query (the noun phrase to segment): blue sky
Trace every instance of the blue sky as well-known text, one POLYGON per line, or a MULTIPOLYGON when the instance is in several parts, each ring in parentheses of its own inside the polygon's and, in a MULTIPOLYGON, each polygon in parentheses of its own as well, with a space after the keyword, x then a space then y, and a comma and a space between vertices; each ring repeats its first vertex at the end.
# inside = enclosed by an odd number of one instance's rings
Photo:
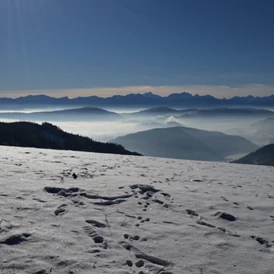
POLYGON ((107 96, 115 93, 144 92, 151 90, 164 95, 173 92, 188 91, 194 93, 211 93, 218 97, 249 94, 260 95, 274 94, 274 1, 269 0, 99 0, 3 0, 0 3, 0 96, 17 96, 25 94, 45 93, 54 96, 67 95, 72 96, 93 94, 107 96))

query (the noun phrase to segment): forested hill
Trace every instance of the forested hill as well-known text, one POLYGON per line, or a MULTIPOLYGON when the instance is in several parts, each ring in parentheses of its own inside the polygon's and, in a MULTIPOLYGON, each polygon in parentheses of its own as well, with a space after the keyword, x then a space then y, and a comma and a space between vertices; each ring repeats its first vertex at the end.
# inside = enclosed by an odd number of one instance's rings
POLYGON ((41 148, 80 151, 104 153, 116 154, 131 155, 140 155, 139 153, 131 152, 127 150, 121 145, 110 143, 104 143, 95 141, 90 138, 72 134, 65 132, 56 126, 48 123, 44 123, 41 125, 35 123, 27 122, 22 122, 6 123, 0 122, 0 145, 12 146, 41 148))

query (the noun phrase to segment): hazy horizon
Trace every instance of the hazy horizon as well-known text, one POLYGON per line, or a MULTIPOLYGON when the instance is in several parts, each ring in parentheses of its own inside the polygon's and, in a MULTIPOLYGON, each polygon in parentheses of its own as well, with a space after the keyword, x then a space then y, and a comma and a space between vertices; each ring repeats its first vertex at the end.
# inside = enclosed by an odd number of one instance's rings
POLYGON ((5 98, 16 99, 21 97, 34 96, 45 95, 50 97, 57 98, 67 97, 71 99, 79 97, 84 97, 95 96, 103 98, 108 98, 119 95, 123 96, 131 94, 140 94, 142 95, 150 92, 154 94, 162 97, 166 97, 172 94, 181 93, 188 93, 193 96, 197 95, 201 96, 206 95, 210 95, 218 99, 229 99, 235 97, 245 97, 249 96, 258 97, 266 97, 274 95, 274 87, 269 87, 262 85, 250 85, 252 86, 240 87, 230 87, 226 86, 218 87, 204 87, 200 86, 188 87, 132 87, 110 88, 97 88, 74 90, 40 90, 30 91, 29 90, 27 94, 26 91, 18 92, 0 92, 0 98, 5 98))
POLYGON ((119 95, 123 96, 131 94, 141 94, 152 93, 158 95, 162 97, 166 97, 172 94, 177 93, 182 93, 186 92, 192 95, 199 95, 201 96, 206 95, 210 95, 218 99, 228 99, 239 96, 242 97, 252 96, 257 97, 266 97, 274 95, 274 86, 254 85, 249 85, 251 86, 238 87, 220 86, 222 87, 214 86, 205 86, 175 87, 128 87, 106 88, 75 89, 70 90, 44 90, 24 91, 20 91, 10 92, 0 91, 0 98, 9 98, 14 99, 22 97, 31 96, 35 96, 44 95, 55 98, 69 97, 70 98, 84 97, 95 96, 103 98, 109 98, 113 96, 119 95))

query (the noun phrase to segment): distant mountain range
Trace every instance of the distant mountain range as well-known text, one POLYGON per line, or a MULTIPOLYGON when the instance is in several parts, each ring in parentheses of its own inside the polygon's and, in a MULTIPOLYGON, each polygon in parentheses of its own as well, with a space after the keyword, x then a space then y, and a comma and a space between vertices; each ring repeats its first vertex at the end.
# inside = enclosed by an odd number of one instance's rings
POLYGON ((123 146, 111 143, 105 143, 94 141, 90 138, 72 134, 64 132, 59 128, 53 125, 48 123, 44 123, 41 125, 33 123, 27 122, 4 123, 0 122, 0 145, 10 146, 29 147, 66 150, 80 151, 104 153, 116 154, 131 155, 140 155, 140 154, 126 150, 123 146))
POLYGON ((252 108, 229 108, 225 107, 221 108, 203 109, 189 108, 191 109, 172 109, 174 108, 159 106, 161 107, 157 107, 149 108, 141 111, 130 113, 125 116, 142 116, 146 117, 151 116, 167 116, 171 115, 180 118, 208 118, 229 117, 264 117, 262 118, 270 117, 274 117, 274 112, 269 110, 252 108))
POLYGON ((139 152, 147 156, 194 160, 217 161, 226 161, 226 157, 238 154, 246 154, 258 148, 256 145, 247 140, 242 137, 229 135, 219 132, 207 131, 184 127, 171 127, 167 128, 159 128, 135 133, 119 137, 112 140, 110 142, 121 144, 127 149, 139 152))
POLYGON ((0 118, 5 119, 9 119, 29 121, 111 121, 123 119, 120 115, 114 112, 107 111, 103 109, 92 107, 83 107, 85 108, 69 109, 53 111, 35 112, 30 113, 14 112, 6 112, 0 113, 0 118))
POLYGON ((153 116, 159 116, 176 115, 181 115, 187 113, 197 112, 199 110, 197 109, 179 109, 181 110, 170 108, 171 107, 159 106, 158 107, 154 107, 139 111, 127 114, 123 114, 126 116, 146 116, 144 117, 153 116))
POLYGON ((274 166, 274 144, 269 144, 271 145, 267 145, 243 157, 238 160, 232 162, 234 163, 246 164, 257 165, 261 165, 274 166))
POLYGON ((139 94, 117 95, 106 98, 95 96, 71 98, 67 97, 55 98, 44 95, 31 95, 14 99, 10 98, 0 98, 0 104, 3 109, 9 105, 17 108, 20 106, 64 106, 98 106, 102 107, 105 106, 128 107, 136 106, 137 107, 162 106, 192 107, 213 107, 236 106, 274 106, 274 95, 266 97, 255 97, 251 96, 243 97, 235 97, 228 99, 219 99, 209 95, 192 95, 186 92, 171 94, 169 96, 163 97, 150 92, 143 94, 139 94))
POLYGON ((228 117, 235 118, 259 118, 274 117, 274 112, 269 110, 262 109, 248 108, 215 108, 211 109, 205 109, 194 111, 190 111, 185 113, 185 114, 178 116, 178 118, 213 118, 213 119, 220 118, 230 118, 228 117))
MULTIPOLYGON (((163 117, 172 116, 179 119, 204 118, 227 118, 231 117, 244 118, 270 118, 261 122, 264 124, 273 124, 274 112, 269 110, 250 108, 224 108, 202 109, 191 108, 187 109, 175 109, 168 107, 161 106, 146 109, 141 111, 130 113, 121 113, 121 114, 96 107, 85 107, 68 109, 51 111, 44 111, 27 113, 18 111, 10 112, 0 112, 0 119, 8 119, 28 121, 95 121, 117 121, 126 118, 142 118, 155 117, 159 116, 163 117)), ((170 125, 179 126, 179 122, 170 123, 170 125)))

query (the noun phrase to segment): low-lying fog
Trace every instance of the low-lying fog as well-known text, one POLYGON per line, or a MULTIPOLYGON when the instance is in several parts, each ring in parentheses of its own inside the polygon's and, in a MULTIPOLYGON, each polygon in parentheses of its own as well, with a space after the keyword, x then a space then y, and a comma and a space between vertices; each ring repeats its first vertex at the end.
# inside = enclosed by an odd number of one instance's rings
MULTIPOLYGON (((139 131, 150 129, 156 127, 150 126, 146 126, 135 122, 125 121, 115 121, 109 122, 105 121, 95 122, 65 122, 47 121, 59 127, 63 130, 67 132, 89 137, 93 139, 98 141, 102 141, 106 142, 116 137, 132 133, 139 131)), ((1 122, 15 122, 19 120, 5 119, 0 119, 1 122)), ((41 124, 41 121, 32 121, 41 124)))
POLYGON ((48 108, 43 108, 35 109, 31 108, 15 109, 0 109, 0 113, 16 113, 14 112, 20 113, 18 112, 23 113, 28 113, 39 112, 52 111, 68 109, 70 108, 58 107, 50 107, 48 108))
MULTIPOLYGON (((212 131, 218 131, 233 135, 239 135, 255 143, 260 146, 265 145, 274 141, 274 129, 268 128, 266 130, 262 130, 257 126, 266 119, 263 117, 253 117, 249 118, 243 117, 215 117, 205 118, 201 117, 197 118, 186 118, 178 117, 178 115, 162 115, 132 116, 131 113, 139 111, 144 109, 105 109, 106 110, 115 112, 124 117, 120 120, 110 121, 92 121, 88 122, 62 121, 52 121, 47 118, 46 122, 49 122, 58 126, 65 131, 89 137, 95 140, 106 142, 119 136, 155 128, 166 127, 183 126, 212 131)), ((61 108, 49 108, 45 109, 29 109, 19 110, 23 113, 29 113, 43 111, 61 110, 61 108)), ((19 120, 9 119, 0 119, 3 122, 13 122, 19 120)), ((6 109, 4 110, 0 110, 0 113, 14 112, 16 111, 6 109)), ((33 122, 42 123, 42 120, 37 121, 33 120, 33 122)))

